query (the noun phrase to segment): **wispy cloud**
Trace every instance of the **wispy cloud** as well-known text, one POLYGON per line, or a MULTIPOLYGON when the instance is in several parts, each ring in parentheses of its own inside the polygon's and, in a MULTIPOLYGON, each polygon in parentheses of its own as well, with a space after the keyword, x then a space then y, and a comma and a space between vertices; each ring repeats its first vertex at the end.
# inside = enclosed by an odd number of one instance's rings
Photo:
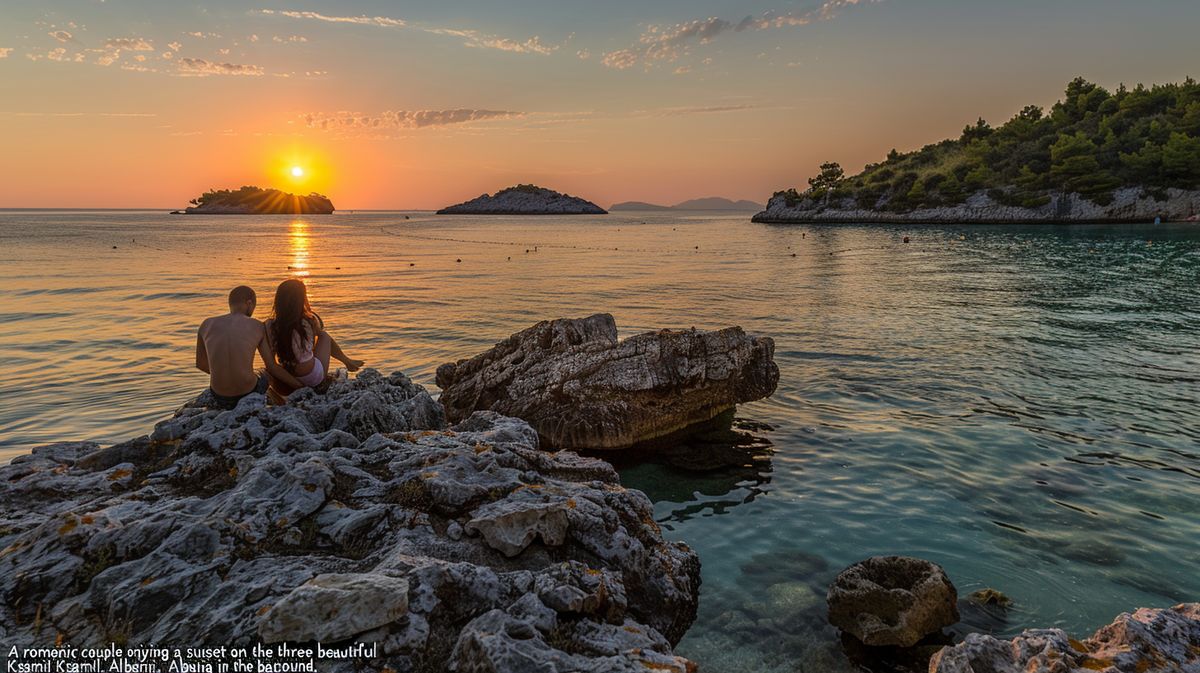
POLYGON ((0 48, 0 58, 8 58, 9 54, 13 51, 13 48, 0 48))
POLYGON ((135 51, 153 51, 155 50, 151 42, 142 38, 110 38, 105 43, 105 47, 111 49, 135 51))
POLYGON ((349 112, 323 113, 308 113, 301 117, 307 127, 325 130, 363 130, 414 129, 461 124, 471 122, 511 119, 525 116, 522 112, 479 109, 451 109, 447 110, 423 110, 387 111, 374 115, 349 112))
POLYGON ((45 117, 156 117, 158 113, 118 112, 86 112, 82 111, 66 112, 32 111, 12 112, 12 116, 45 117))
POLYGON ((762 109, 760 105, 750 104, 729 104, 727 105, 697 106, 667 107, 650 110, 642 110, 634 112, 634 116, 658 116, 665 117, 731 113, 762 109))
POLYGON ((72 34, 65 30, 55 30, 47 33, 56 40, 63 43, 71 42, 74 39, 72 34))
POLYGON ((230 75, 235 76, 261 76, 266 73, 262 66, 243 64, 226 63, 210 61, 202 58, 188 58, 178 59, 178 74, 188 76, 230 75))
POLYGON ((364 25, 388 28, 407 28, 431 34, 455 37, 462 39, 465 46, 479 48, 494 49, 518 53, 529 53, 547 55, 557 51, 561 45, 546 44, 536 35, 525 40, 518 40, 492 35, 476 30, 435 27, 413 24, 402 19, 380 16, 344 16, 328 15, 310 11, 260 9, 261 14, 334 23, 364 25))
POLYGON ((372 17, 366 16, 332 16, 310 11, 299 11, 262 9, 259 13, 267 15, 276 15, 298 19, 307 19, 335 23, 342 23, 377 26, 382 27, 404 27, 408 23, 402 20, 379 16, 372 17))
POLYGON ((760 31, 793 26, 801 26, 835 18, 841 9, 854 5, 878 3, 883 0, 827 0, 817 7, 800 13, 793 12, 783 13, 769 12, 757 17, 747 16, 736 22, 717 17, 695 20, 670 26, 651 26, 644 31, 636 45, 604 54, 602 61, 609 68, 626 69, 641 64, 647 67, 663 62, 674 62, 688 53, 693 44, 707 44, 722 34, 750 30, 760 31))
POLYGON ((275 36, 272 37, 272 41, 276 43, 305 43, 309 41, 305 36, 292 35, 287 37, 275 36))

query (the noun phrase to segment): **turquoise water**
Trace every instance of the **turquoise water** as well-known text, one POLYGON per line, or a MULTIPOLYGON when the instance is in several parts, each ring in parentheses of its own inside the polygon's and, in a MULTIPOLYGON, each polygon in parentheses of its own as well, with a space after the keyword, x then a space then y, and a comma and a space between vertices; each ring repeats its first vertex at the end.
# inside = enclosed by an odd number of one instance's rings
POLYGON ((716 327, 732 324, 775 337, 782 382, 773 398, 739 408, 753 435, 771 444, 728 467, 701 473, 657 461, 621 464, 623 481, 650 494, 666 535, 689 542, 702 556, 704 583, 699 619, 678 650, 716 672, 838 670, 848 667, 834 632, 823 623, 823 589, 841 567, 872 554, 912 554, 941 562, 963 594, 985 586, 1001 590, 1016 602, 1005 621, 973 619, 971 627, 1011 634, 1027 626, 1058 626, 1087 633, 1128 609, 1200 599, 1200 230, 1193 226, 953 227, 787 227, 750 224, 744 216, 631 213, 589 218, 440 218, 421 213, 379 213, 322 217, 178 218, 155 213, 0 213, 0 346, 7 372, 0 385, 0 460, 60 438, 115 440, 142 433, 205 383, 191 366, 195 326, 221 309, 229 286, 247 281, 264 295, 289 274, 308 278, 316 308, 351 355, 387 370, 402 369, 432 389, 436 365, 477 352, 539 319, 611 311, 624 335, 656 327, 716 327))

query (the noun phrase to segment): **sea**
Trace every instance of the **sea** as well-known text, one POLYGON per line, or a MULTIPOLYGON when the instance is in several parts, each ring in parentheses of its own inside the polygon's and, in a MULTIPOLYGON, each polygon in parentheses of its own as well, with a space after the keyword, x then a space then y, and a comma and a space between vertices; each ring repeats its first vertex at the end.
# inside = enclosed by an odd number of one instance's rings
POLYGON ((648 494, 665 536, 688 543, 701 557, 703 582, 698 619, 676 650, 712 672, 853 670, 857 660, 825 620, 824 591, 841 568, 875 554, 914 555, 941 563, 962 596, 993 588, 1012 599, 1008 610, 964 608, 957 635, 973 630, 1010 636, 1030 627, 1061 627, 1080 638, 1133 608, 1200 600, 1200 225, 955 226, 755 225, 747 213, 623 212, 605 216, 481 217, 364 211, 326 216, 172 216, 160 211, 1 211, 0 222, 0 462, 56 440, 114 442, 144 434, 207 384, 194 365, 195 330, 202 319, 225 312, 227 290, 241 283, 256 288, 264 314, 278 282, 296 276, 308 282, 312 304, 349 355, 386 372, 400 370, 436 394, 435 367, 479 352, 539 320, 611 312, 623 337, 659 327, 713 329, 734 325, 774 339, 781 376, 775 395, 737 409, 739 453, 715 467, 687 459, 687 452, 615 458, 625 485, 648 494))

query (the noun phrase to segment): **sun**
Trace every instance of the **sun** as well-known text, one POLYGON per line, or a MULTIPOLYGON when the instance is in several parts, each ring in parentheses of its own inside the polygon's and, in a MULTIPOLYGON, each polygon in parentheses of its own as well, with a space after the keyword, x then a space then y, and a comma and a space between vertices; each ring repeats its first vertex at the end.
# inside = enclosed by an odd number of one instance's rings
POLYGON ((304 177, 304 169, 300 166, 292 166, 290 170, 291 175, 296 178, 304 177))

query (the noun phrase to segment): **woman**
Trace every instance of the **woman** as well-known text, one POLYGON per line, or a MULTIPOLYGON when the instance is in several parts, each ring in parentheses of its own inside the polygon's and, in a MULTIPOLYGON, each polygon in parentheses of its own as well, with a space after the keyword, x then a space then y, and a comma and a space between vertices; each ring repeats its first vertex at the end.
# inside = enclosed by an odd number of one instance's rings
POLYGON ((274 299, 273 316, 264 323, 274 351, 280 363, 304 386, 316 388, 325 381, 331 356, 343 363, 350 372, 356 371, 363 365, 363 361, 349 359, 334 340, 325 332, 322 320, 312 310, 308 300, 306 286, 298 279, 289 279, 279 284, 274 299))

